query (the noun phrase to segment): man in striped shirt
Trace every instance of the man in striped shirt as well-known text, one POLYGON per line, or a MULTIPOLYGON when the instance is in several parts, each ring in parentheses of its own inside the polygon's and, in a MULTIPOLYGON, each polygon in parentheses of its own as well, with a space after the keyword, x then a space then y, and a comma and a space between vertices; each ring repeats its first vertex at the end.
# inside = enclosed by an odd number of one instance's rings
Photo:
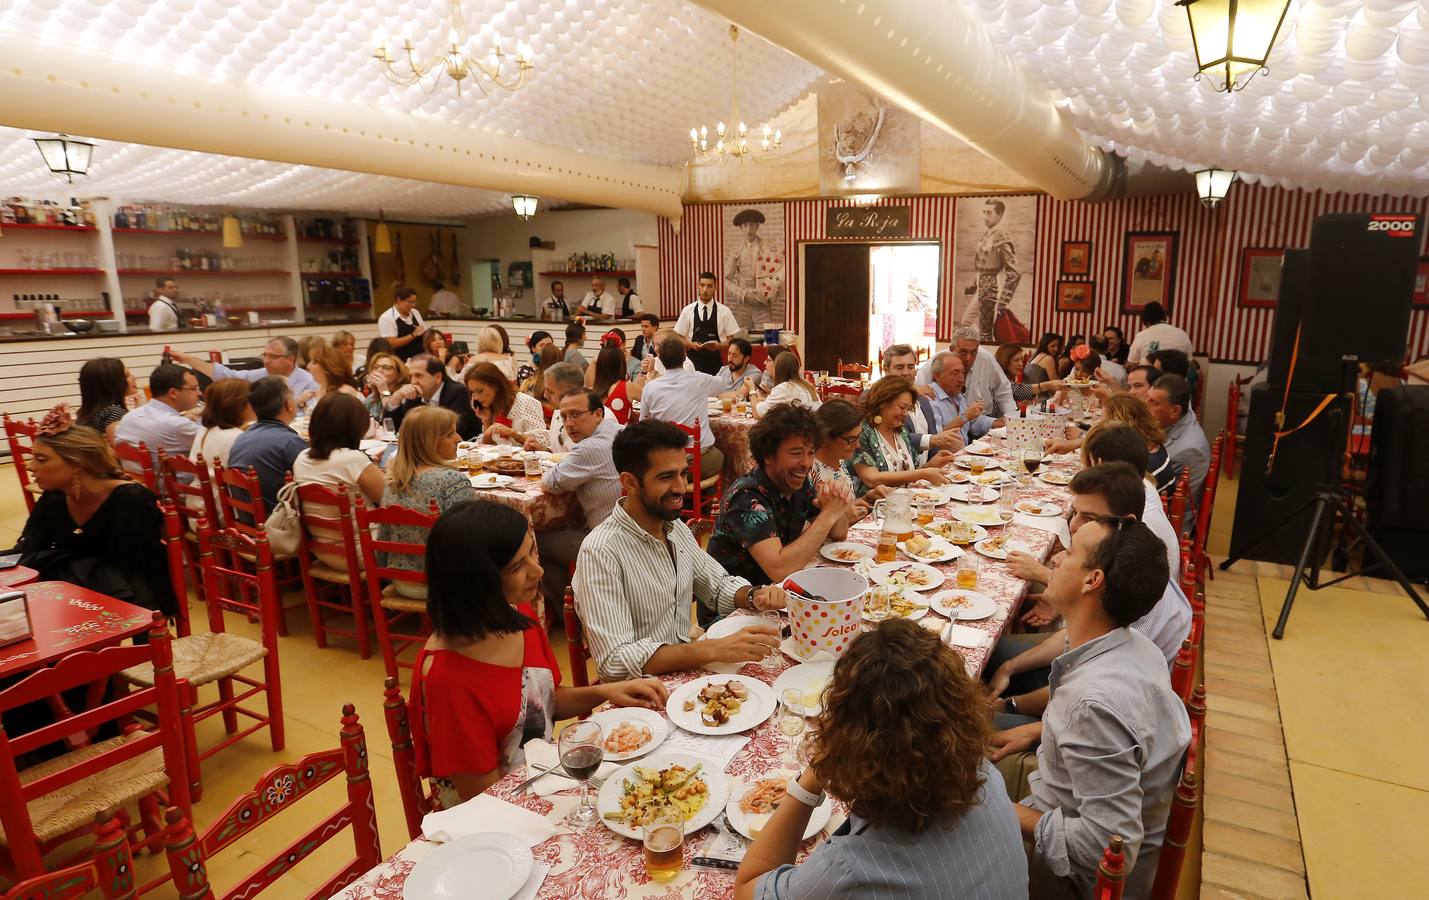
POLYGON ((686 436, 667 421, 643 420, 625 427, 612 442, 612 456, 625 496, 614 505, 608 518, 592 530, 580 547, 574 584, 577 607, 601 680, 610 681, 700 667, 710 662, 745 663, 762 659, 779 644, 778 628, 757 623, 724 638, 690 642, 691 599, 725 615, 736 609, 772 609, 785 607, 787 597, 782 589, 771 586, 752 588, 746 579, 731 576, 701 548, 680 518, 687 488, 686 436))

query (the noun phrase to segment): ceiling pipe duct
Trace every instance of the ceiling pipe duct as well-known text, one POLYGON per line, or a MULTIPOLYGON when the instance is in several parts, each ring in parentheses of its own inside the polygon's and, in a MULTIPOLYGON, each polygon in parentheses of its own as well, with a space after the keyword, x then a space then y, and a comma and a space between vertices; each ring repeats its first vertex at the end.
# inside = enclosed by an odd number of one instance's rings
POLYGON ((1125 188, 1125 172, 1118 158, 1090 145, 1056 107, 1048 91, 1026 75, 1010 56, 997 47, 983 25, 956 0, 782 0, 776 3, 751 3, 746 0, 693 0, 700 5, 833 74, 863 85, 891 102, 968 143, 1059 199, 1109 199, 1125 188))
POLYGON ((82 134, 102 139, 391 176, 651 212, 677 220, 681 217, 681 170, 602 157, 408 114, 318 97, 185 77, 118 60, 96 49, 28 39, 10 41, 0 73, 0 124, 40 131, 82 134))

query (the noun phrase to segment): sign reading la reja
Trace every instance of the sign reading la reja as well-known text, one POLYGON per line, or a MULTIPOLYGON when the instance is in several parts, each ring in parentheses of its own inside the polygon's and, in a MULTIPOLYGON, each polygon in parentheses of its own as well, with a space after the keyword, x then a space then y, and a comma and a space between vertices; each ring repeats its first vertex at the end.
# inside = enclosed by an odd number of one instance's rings
POLYGON ((826 235, 831 238, 910 238, 910 206, 879 206, 874 207, 832 207, 827 210, 826 235))

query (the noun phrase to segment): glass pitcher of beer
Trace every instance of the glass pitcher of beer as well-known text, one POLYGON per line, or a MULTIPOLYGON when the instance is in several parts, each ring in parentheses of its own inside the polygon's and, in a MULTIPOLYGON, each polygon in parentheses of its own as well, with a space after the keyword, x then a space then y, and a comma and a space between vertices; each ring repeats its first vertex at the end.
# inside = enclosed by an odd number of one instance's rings
POLYGON ((896 541, 906 541, 914 535, 914 514, 911 493, 904 489, 897 489, 888 497, 874 502, 874 514, 882 518, 882 532, 894 534, 896 541))

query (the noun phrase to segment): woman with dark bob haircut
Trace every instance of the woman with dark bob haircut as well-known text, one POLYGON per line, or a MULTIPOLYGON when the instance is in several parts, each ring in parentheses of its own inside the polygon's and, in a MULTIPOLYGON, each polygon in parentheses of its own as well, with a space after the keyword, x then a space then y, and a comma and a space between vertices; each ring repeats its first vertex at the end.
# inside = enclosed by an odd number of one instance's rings
POLYGON ((736 877, 736 900, 862 896, 921 898, 970 897, 998 900, 1028 897, 1027 865, 1019 826, 999 771, 986 759, 989 737, 985 697, 979 684, 967 675, 962 658, 935 634, 910 621, 895 618, 856 638, 837 663, 813 730, 808 736, 810 765, 789 784, 789 791, 747 852, 736 877), (825 789, 850 805, 848 822, 798 866, 793 864, 812 810, 822 802, 825 789))
POLYGON ((601 703, 663 710, 668 693, 657 679, 640 679, 578 687, 561 687, 558 663, 531 605, 538 595, 543 572, 529 521, 521 512, 495 502, 473 501, 455 506, 438 518, 426 545, 427 607, 433 631, 414 663, 411 718, 420 774, 432 779, 445 808, 478 795, 524 761, 523 745, 533 738, 551 739, 554 721, 583 715, 601 703))

